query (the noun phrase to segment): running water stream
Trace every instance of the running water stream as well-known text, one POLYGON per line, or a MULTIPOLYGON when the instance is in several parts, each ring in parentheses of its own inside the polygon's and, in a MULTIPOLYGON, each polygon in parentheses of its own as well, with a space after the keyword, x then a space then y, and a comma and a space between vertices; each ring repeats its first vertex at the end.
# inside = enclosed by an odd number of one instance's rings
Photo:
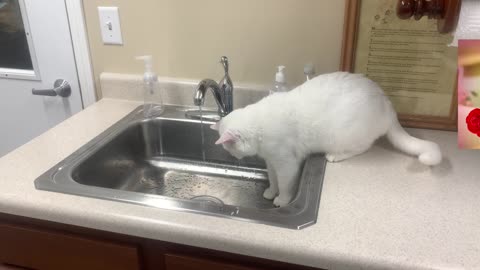
POLYGON ((202 157, 204 162, 206 161, 205 152, 205 145, 204 132, 203 117, 202 106, 199 106, 200 118, 201 128, 200 126, 201 134, 201 141, 202 157))

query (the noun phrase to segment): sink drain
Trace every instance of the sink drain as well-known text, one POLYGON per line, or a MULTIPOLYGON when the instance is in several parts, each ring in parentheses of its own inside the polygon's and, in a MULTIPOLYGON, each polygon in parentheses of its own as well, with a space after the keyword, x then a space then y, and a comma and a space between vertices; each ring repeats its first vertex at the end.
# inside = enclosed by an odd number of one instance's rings
POLYGON ((224 202, 218 198, 216 197, 205 195, 201 195, 199 196, 195 196, 191 198, 191 200, 196 201, 204 202, 210 204, 216 205, 221 207, 224 206, 224 202))

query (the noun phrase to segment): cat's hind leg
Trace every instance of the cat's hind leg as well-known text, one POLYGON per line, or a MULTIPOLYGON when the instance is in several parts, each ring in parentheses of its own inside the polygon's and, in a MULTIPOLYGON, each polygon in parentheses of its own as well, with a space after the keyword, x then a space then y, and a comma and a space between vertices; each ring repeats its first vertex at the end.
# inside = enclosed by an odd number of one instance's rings
POLYGON ((270 200, 274 199, 277 195, 279 191, 278 187, 277 176, 275 171, 272 165, 268 162, 267 163, 267 167, 269 183, 270 183, 269 187, 264 191, 263 196, 265 199, 270 200))

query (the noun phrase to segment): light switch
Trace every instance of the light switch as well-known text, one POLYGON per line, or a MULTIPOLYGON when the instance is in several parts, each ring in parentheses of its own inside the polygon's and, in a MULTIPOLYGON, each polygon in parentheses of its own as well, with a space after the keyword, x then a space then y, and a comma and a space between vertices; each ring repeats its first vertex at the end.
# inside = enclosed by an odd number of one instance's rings
POLYGON ((101 31, 103 42, 105 44, 123 45, 123 41, 121 31, 118 7, 98 7, 101 31))

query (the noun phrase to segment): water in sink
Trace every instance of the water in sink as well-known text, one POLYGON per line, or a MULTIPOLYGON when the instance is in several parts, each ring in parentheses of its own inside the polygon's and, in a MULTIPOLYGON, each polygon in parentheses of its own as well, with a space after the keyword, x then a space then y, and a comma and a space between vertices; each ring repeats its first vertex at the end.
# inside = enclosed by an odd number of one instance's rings
POLYGON ((176 160, 162 159, 162 161, 154 160, 149 162, 148 166, 131 175, 139 181, 125 181, 124 185, 117 187, 119 189, 171 197, 181 199, 185 199, 208 200, 214 197, 214 201, 224 204, 253 208, 269 209, 273 207, 272 202, 264 199, 262 196, 264 189, 268 187, 268 182, 264 173, 260 171, 256 173, 246 172, 242 172, 234 169, 216 168, 209 167, 218 172, 204 173, 205 165, 196 164, 186 165, 179 165, 176 160))
POLYGON ((127 163, 113 165, 116 166, 126 166, 131 168, 123 170, 130 171, 122 180, 111 184, 110 188, 165 196, 180 199, 195 199, 199 200, 213 198, 218 202, 222 204, 234 205, 251 208, 260 208, 262 209, 273 208, 272 202, 264 199, 262 195, 264 190, 268 185, 267 176, 263 170, 254 170, 254 171, 228 166, 213 166, 209 164, 200 162, 189 162, 184 160, 172 158, 155 158, 141 163, 141 166, 127 163))
POLYGON ((79 165, 73 172, 72 178, 79 183, 113 189, 160 195, 180 199, 193 199, 212 198, 221 204, 263 209, 274 208, 272 201, 263 198, 263 192, 268 186, 268 177, 263 162, 258 159, 249 159, 250 164, 246 163, 242 166, 238 166, 238 161, 214 143, 218 136, 214 131, 206 127, 207 123, 189 122, 177 122, 165 120, 153 120, 149 119, 131 126, 128 131, 120 135, 79 165))
POLYGON ((203 161, 205 161, 206 160, 205 155, 205 143, 204 126, 203 119, 202 106, 199 106, 200 118, 200 122, 201 126, 200 128, 201 134, 202 152, 203 161))

